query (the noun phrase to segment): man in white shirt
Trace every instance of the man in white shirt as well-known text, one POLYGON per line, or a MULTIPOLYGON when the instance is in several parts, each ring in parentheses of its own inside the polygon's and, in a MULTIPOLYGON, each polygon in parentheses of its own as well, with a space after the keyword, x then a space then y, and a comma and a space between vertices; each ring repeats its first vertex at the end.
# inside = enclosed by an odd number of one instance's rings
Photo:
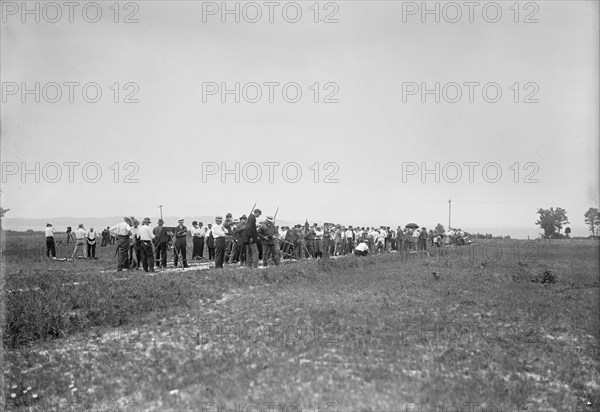
POLYGON ((314 230, 315 237, 314 242, 314 252, 315 258, 322 258, 323 256, 323 238, 324 232, 321 228, 317 226, 314 230))
POLYGON ((140 248, 143 270, 146 272, 154 272, 154 254, 152 246, 152 241, 154 240, 155 236, 153 232, 149 225, 151 222, 149 217, 145 217, 142 222, 142 226, 139 228, 140 248))
POLYGON ((346 245, 346 253, 352 253, 354 246, 353 237, 354 239, 354 233, 352 229, 352 226, 348 226, 350 227, 345 231, 346 245))
POLYGON ((133 226, 130 231, 130 238, 129 261, 129 267, 133 268, 134 267, 139 271, 141 260, 141 255, 139 235, 139 222, 136 218, 132 218, 133 226), (134 253, 135 255, 135 261, 134 258, 134 253))
POLYGON ((208 251, 208 259, 213 261, 215 252, 214 239, 212 235, 212 224, 208 222, 208 226, 206 230, 205 237, 205 243, 207 247, 208 251))
POLYGON ((192 229, 191 227, 190 232, 192 239, 193 246, 192 255, 192 260, 198 260, 199 258, 200 250, 199 252, 200 234, 199 229, 197 221, 192 221, 192 229))
POLYGON ((365 256, 368 255, 369 251, 369 248, 365 242, 360 242, 356 247, 354 251, 355 255, 361 256, 365 256))
POLYGON ((203 226, 203 222, 199 222, 198 224, 198 228, 199 248, 199 252, 198 256, 200 259, 204 259, 203 253, 204 251, 205 240, 206 234, 206 230, 203 226))
POLYGON ((87 233, 85 229, 84 228, 83 224, 79 224, 78 229, 75 231, 76 241, 73 253, 71 258, 74 259, 77 253, 81 250, 82 257, 86 259, 86 252, 84 246, 86 243, 85 238, 87 233))
POLYGON ((47 257, 50 257, 50 254, 52 254, 52 258, 55 258, 56 256, 55 242, 54 238, 55 230, 50 223, 47 223, 45 230, 44 228, 46 243, 47 253, 47 257))
POLYGON ((381 251, 385 251, 385 242, 386 234, 385 230, 381 229, 380 228, 379 232, 376 232, 376 250, 378 254, 381 251))
POLYGON ((226 232, 223 226, 223 220, 222 216, 215 216, 215 223, 211 229, 214 240, 215 250, 215 268, 223 268, 223 265, 225 257, 225 250, 226 232))
POLYGON ((88 259, 97 259, 95 255, 97 233, 92 226, 91 226, 86 235, 87 247, 87 253, 88 259))
POLYGON ((109 230, 112 235, 117 237, 118 265, 117 271, 121 271, 125 268, 127 268, 127 264, 129 248, 129 237, 131 228, 132 220, 128 217, 124 217, 124 221, 111 227, 109 230))

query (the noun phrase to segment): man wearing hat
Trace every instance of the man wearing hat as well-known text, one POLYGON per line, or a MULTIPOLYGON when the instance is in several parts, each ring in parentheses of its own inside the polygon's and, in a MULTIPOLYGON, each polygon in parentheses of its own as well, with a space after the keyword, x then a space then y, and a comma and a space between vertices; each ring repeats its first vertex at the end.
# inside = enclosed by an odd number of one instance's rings
POLYGON ((259 226, 257 233, 262 242, 263 254, 263 265, 267 268, 269 259, 272 259, 275 265, 279 266, 279 248, 278 233, 274 224, 274 220, 272 216, 267 216, 266 220, 259 226))
POLYGON ((145 217, 139 230, 140 245, 140 249, 143 269, 145 272, 154 271, 154 256, 152 248, 152 242, 155 237, 152 230, 150 229, 149 225, 151 222, 149 217, 145 217))
POLYGON ((317 224, 316 223, 311 227, 309 227, 305 234, 304 238, 305 238, 306 249, 309 256, 310 257, 314 258, 315 256, 315 229, 317 224))
POLYGON ((232 231, 234 222, 231 213, 226 213, 225 220, 222 225, 225 232, 225 262, 229 262, 231 251, 233 244, 233 233, 232 231))
POLYGON ((184 224, 184 218, 178 220, 178 225, 175 229, 174 260, 174 266, 177 267, 178 261, 179 253, 181 253, 183 267, 186 268, 188 267, 187 258, 187 244, 186 240, 187 236, 187 228, 184 224))
POLYGON ((133 226, 130 232, 130 241, 129 260, 129 264, 132 270, 135 266, 136 270, 140 268, 141 259, 141 255, 139 235, 139 221, 133 217, 132 218, 133 226), (133 257, 135 253, 135 261, 133 257))
POLYGON ((325 258, 329 257, 330 253, 331 237, 331 233, 330 228, 328 223, 325 223, 324 226, 323 230, 322 243, 322 257, 326 257, 325 258))
POLYGON ((129 239, 131 227, 133 223, 130 217, 125 216, 122 222, 111 227, 109 231, 112 235, 117 237, 118 265, 117 271, 122 271, 123 269, 128 267, 129 239))
POLYGON ((240 249, 239 243, 241 242, 240 237, 240 219, 233 219, 233 224, 231 228, 232 234, 232 249, 228 261, 229 264, 236 263, 239 261, 240 249))
POLYGON ((243 266, 246 261, 246 254, 244 240, 244 236, 245 228, 247 221, 247 217, 244 213, 239 219, 239 223, 235 224, 235 232, 237 235, 237 242, 236 240, 237 247, 237 251, 234 257, 234 262, 239 262, 243 266))
POLYGON ((260 209, 255 209, 252 214, 248 217, 243 236, 245 246, 246 254, 246 264, 248 268, 257 268, 258 266, 259 257, 257 244, 258 240, 257 225, 256 220, 262 213, 260 209))
POLYGON ((55 240, 54 238, 55 230, 50 223, 47 223, 45 230, 44 228, 46 243, 46 249, 47 257, 50 257, 50 253, 54 259, 56 257, 55 240))
POLYGON ((193 260, 200 259, 201 253, 200 248, 200 244, 203 243, 204 234, 201 232, 197 221, 193 221, 192 224, 193 227, 190 230, 192 237, 193 246, 192 257, 193 260), (202 238, 202 243, 201 241, 202 238))
POLYGON ((226 233, 223 224, 223 220, 222 216, 215 216, 215 223, 212 227, 212 235, 214 239, 215 249, 215 268, 223 268, 223 265, 225 257, 226 233))
POLYGON ((158 224, 153 230, 155 250, 155 259, 158 267, 167 267, 167 247, 169 240, 169 236, 166 228, 163 227, 164 223, 164 219, 158 219, 158 224))

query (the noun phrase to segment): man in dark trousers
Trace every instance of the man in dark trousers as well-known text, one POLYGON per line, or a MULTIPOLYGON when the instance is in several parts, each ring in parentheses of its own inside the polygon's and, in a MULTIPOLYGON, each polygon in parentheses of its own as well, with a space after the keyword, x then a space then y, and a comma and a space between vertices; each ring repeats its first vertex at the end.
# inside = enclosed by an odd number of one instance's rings
POLYGON ((187 252, 186 250, 187 244, 186 240, 187 236, 187 228, 184 224, 184 219, 179 219, 178 225, 175 229, 175 233, 174 256, 174 266, 177 267, 178 263, 178 256, 180 252, 181 254, 183 266, 185 268, 189 267, 188 266, 186 254, 187 252))
POLYGON ((275 265, 279 266, 279 242, 277 238, 278 234, 277 230, 275 226, 273 217, 267 216, 266 220, 261 224, 258 230, 258 235, 262 242, 263 252, 263 266, 267 267, 269 259, 272 259, 275 265))
POLYGON ((155 237, 152 230, 150 229, 149 225, 151 222, 149 217, 146 217, 142 222, 142 226, 140 227, 139 234, 141 245, 140 247, 141 253, 143 270, 146 272, 154 272, 154 256, 152 246, 152 241, 155 237))
POLYGON ((215 225, 212 225, 211 232, 214 239, 215 249, 215 268, 222 268, 225 260, 226 252, 226 232, 223 226, 223 220, 222 216, 215 216, 215 225))
POLYGON ((169 236, 166 228, 163 227, 164 223, 164 219, 158 219, 158 226, 154 227, 153 231, 155 248, 155 259, 158 267, 167 268, 167 247, 169 240, 169 236))
POLYGON ((56 257, 55 239, 54 238, 55 231, 51 224, 47 223, 45 231, 46 246, 47 250, 46 249, 47 257, 50 257, 50 253, 52 255, 52 259, 56 257))
POLYGON ((251 215, 248 218, 243 235, 246 253, 246 266, 249 268, 258 268, 259 254, 257 244, 258 239, 257 238, 258 234, 257 233, 256 220, 262 213, 260 209, 255 209, 251 215))
POLYGON ((231 228, 232 234, 232 247, 229 258, 228 263, 233 264, 231 263, 236 263, 239 261, 240 249, 239 243, 241 243, 239 230, 240 228, 240 219, 234 219, 233 224, 231 228))
POLYGON ((242 215, 239 220, 240 221, 237 227, 238 240, 239 256, 239 261, 241 266, 245 265, 246 261, 246 253, 244 241, 244 235, 245 229, 247 222, 247 215, 242 215))
POLYGON ((125 216, 124 221, 111 227, 110 230, 111 235, 118 238, 118 245, 117 249, 118 253, 118 266, 117 271, 121 271, 129 268, 128 262, 129 244, 130 233, 133 222, 130 217, 125 216))
POLYGON ((231 213, 226 213, 225 220, 222 225, 225 232, 225 262, 229 262, 230 254, 232 253, 233 239, 233 233, 232 228, 233 230, 234 221, 231 213))
POLYGON ((102 240, 101 247, 104 247, 109 244, 110 240, 110 236, 109 227, 105 227, 101 234, 102 240))
POLYGON ((192 255, 192 259, 200 259, 200 255, 201 255, 200 249, 201 239, 203 244, 203 235, 201 235, 200 229, 198 226, 198 222, 193 220, 192 225, 192 229, 190 229, 192 237, 193 247, 192 255))

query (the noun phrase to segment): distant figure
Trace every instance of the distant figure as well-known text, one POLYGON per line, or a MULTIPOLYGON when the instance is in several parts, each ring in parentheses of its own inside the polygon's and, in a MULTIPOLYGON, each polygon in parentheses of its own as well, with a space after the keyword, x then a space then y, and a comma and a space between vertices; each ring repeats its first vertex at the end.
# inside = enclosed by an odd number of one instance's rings
POLYGON ((140 239, 141 245, 140 247, 141 253, 143 270, 146 272, 154 272, 154 255, 152 247, 152 242, 155 237, 152 230, 149 226, 151 222, 150 217, 145 217, 139 230, 140 239))
POLYGON ((187 228, 184 224, 184 219, 179 219, 178 225, 175 229, 174 256, 174 266, 177 267, 178 263, 178 256, 181 252, 182 263, 184 268, 188 268, 187 257, 187 244, 186 240, 187 236, 187 228))
POLYGON ((205 237, 206 244, 208 249, 209 260, 213 260, 215 255, 215 245, 214 238, 212 232, 212 224, 210 223, 209 222, 207 231, 205 237))
POLYGON ((127 262, 128 258, 129 246, 129 239, 131 227, 133 223, 130 217, 125 216, 124 221, 111 227, 110 230, 111 236, 118 236, 119 243, 117 248, 118 254, 118 266, 117 271, 119 272, 128 267, 127 262))
POLYGON ((259 260, 258 252, 258 247, 257 243, 258 239, 257 226, 256 220, 262 213, 260 209, 255 209, 252 214, 248 217, 243 236, 243 240, 245 245, 246 257, 246 266, 249 268, 257 268, 259 260))
POLYGON ((192 227, 190 230, 192 237, 193 247, 192 256, 192 260, 196 260, 200 259, 201 252, 200 249, 200 245, 203 244, 203 235, 198 225, 198 221, 192 221, 192 227))
POLYGON ((167 229, 163 227, 164 223, 164 219, 158 219, 158 226, 154 227, 153 230, 155 250, 155 259, 158 267, 167 268, 167 246, 169 241, 169 237, 167 229))
POLYGON ((203 226, 203 222, 199 222, 198 224, 199 248, 199 252, 198 257, 203 260, 204 258, 204 248, 205 240, 206 230, 203 226))
POLYGON ((110 243, 110 237, 111 239, 110 230, 109 232, 110 227, 107 226, 107 227, 103 229, 102 234, 101 232, 102 240, 101 247, 104 247, 110 243))
POLYGON ((427 248, 427 231, 425 227, 422 227, 420 232, 419 235, 419 249, 422 250, 426 250, 427 248))
POLYGON ((45 230, 44 228, 46 243, 47 252, 47 257, 51 257, 50 256, 51 253, 53 258, 56 258, 55 242, 54 238, 55 230, 50 223, 47 223, 45 230))
POLYGON ((97 233, 92 226, 90 228, 87 233, 86 237, 87 243, 87 255, 88 259, 97 259, 95 254, 96 248, 96 243, 97 233))
MULTIPOLYGON (((224 248, 225 252, 224 258, 224 262, 227 263, 229 262, 233 244, 233 230, 234 220, 231 213, 227 213, 223 222, 222 226, 225 233, 225 244, 224 248)), ((215 247, 216 249, 216 244, 215 247)))
POLYGON ((139 234, 139 222, 136 218, 132 218, 133 226, 130 231, 130 238, 129 261, 129 267, 139 270, 141 262, 141 244, 139 234), (135 254, 135 261, 133 258, 135 254))
POLYGON ((240 247, 241 239, 240 235, 243 224, 240 224, 240 219, 236 218, 233 225, 232 230, 232 251, 231 251, 228 263, 232 264, 238 262, 240 258, 240 247))
POLYGON ((279 264, 279 245, 278 232, 274 224, 274 218, 271 216, 267 216, 265 221, 258 226, 257 235, 262 241, 263 253, 263 266, 268 267, 268 262, 270 258, 277 267, 279 264))
POLYGON ((71 257, 73 260, 77 253, 81 250, 82 258, 86 258, 87 253, 84 247, 86 243, 85 239, 87 233, 85 229, 83 224, 79 224, 78 228, 75 232, 76 241, 73 253, 71 257))
POLYGON ((225 228, 223 226, 223 220, 222 216, 215 216, 215 224, 213 224, 211 230, 211 234, 214 240, 215 250, 214 254, 215 260, 215 268, 222 268, 225 261, 226 247, 226 236, 227 236, 225 228))
POLYGON ((66 239, 66 244, 68 245, 69 243, 74 241, 72 232, 72 228, 69 226, 68 228, 67 226, 66 234, 67 238, 66 239))

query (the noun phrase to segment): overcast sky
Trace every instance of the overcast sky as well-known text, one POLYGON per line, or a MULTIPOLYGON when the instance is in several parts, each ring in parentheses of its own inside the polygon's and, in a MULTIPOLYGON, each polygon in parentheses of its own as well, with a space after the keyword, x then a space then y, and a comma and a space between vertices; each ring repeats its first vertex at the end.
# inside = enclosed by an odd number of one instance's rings
MULTIPOLYGON (((269 8, 259 1, 262 19, 251 24, 257 9, 240 5, 240 23, 232 13, 223 24, 219 3, 144 1, 121 6, 117 24, 113 2, 101 2, 102 15, 96 24, 94 7, 75 8, 71 24, 66 6, 55 24, 56 10, 40 8, 40 24, 34 21, 35 15, 21 15, 21 2, 3 2, 1 42, 2 110, 2 205, 11 209, 7 217, 109 216, 125 214, 156 217, 161 203, 165 214, 187 216, 247 212, 254 203, 269 215, 279 206, 280 219, 395 226, 413 221, 426 226, 448 222, 448 199, 452 199, 452 226, 475 231, 481 228, 524 228, 539 233, 534 224, 538 207, 560 206, 566 209, 574 230, 585 236, 584 212, 591 206, 598 207, 599 146, 598 111, 598 1, 538 1, 516 13, 513 2, 498 2, 502 14, 495 24, 496 9, 481 1, 469 20, 469 8, 461 6, 462 17, 455 23, 456 10, 439 3, 440 23, 431 15, 422 23, 421 2, 361 1, 318 3, 319 17, 338 22, 315 22, 315 2, 279 2, 269 23, 269 8), (81 86, 95 81, 103 93, 96 104, 85 101, 81 86), (213 84, 233 89, 240 82, 240 103, 235 103, 235 95, 208 94, 213 84), (223 163, 232 171, 239 162, 239 176, 207 173, 223 163), (440 83, 440 102, 412 86, 433 88, 440 83), (40 103, 33 94, 21 95, 23 85, 32 90, 40 82, 40 103), (433 171, 439 162, 439 184, 434 173, 421 176, 422 164, 433 171), (71 183, 65 162, 79 162, 71 183), (63 98, 53 104, 57 89, 48 83, 58 82, 63 98), (97 162, 101 177, 91 165, 82 176, 83 164, 97 162), (76 82, 72 104, 66 82, 76 82), (273 102, 269 102, 269 82, 275 82, 273 102), (479 82, 469 102, 469 82, 479 82), (271 181, 267 162, 277 162, 271 181), (255 184, 256 166, 261 165, 262 177, 255 184), (35 171, 22 177, 22 165, 35 171), (62 166, 62 175, 57 177, 54 162, 62 166), (466 162, 474 162, 472 181, 466 162), (292 24, 296 14, 296 3, 303 14, 292 24), (462 175, 456 177, 456 164, 461 166, 462 175), (127 15, 138 23, 123 23, 127 15), (298 166, 302 174, 294 184, 298 166), (494 184, 498 168, 502 174, 494 184)), ((89 86, 85 98, 93 101, 96 91, 89 86)))

